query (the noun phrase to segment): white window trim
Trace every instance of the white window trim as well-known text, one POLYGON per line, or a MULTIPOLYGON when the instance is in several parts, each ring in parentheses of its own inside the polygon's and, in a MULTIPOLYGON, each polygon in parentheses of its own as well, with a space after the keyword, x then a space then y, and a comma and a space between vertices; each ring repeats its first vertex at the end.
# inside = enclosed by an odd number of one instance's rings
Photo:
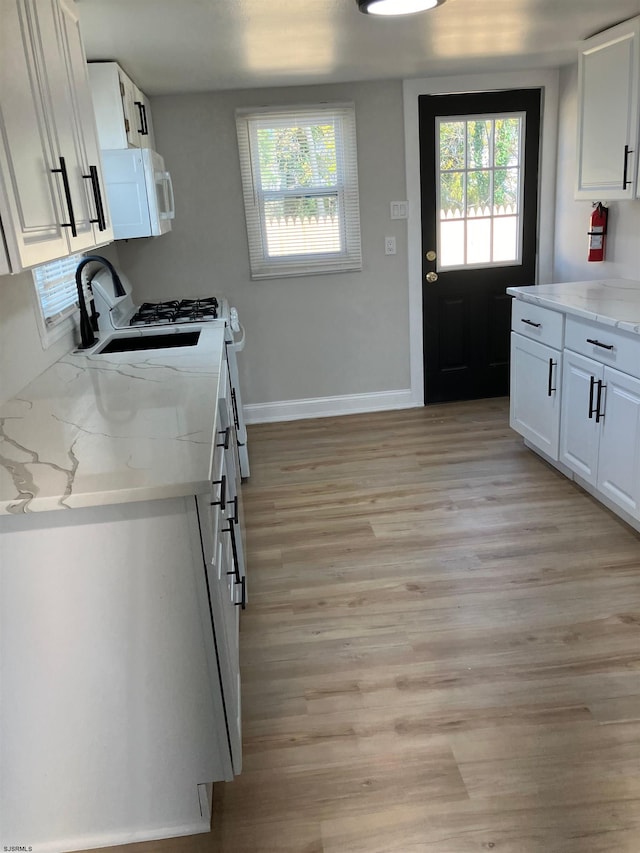
POLYGON ((355 116, 355 107, 351 102, 314 105, 253 108, 236 110, 236 120, 251 271, 252 279, 276 278, 362 270, 355 116), (256 137, 256 126, 259 121, 267 119, 274 124, 287 124, 292 121, 318 121, 324 114, 336 121, 337 153, 339 177, 336 186, 339 202, 343 250, 338 253, 326 253, 319 255, 315 253, 268 257, 264 226, 263 203, 266 196, 273 193, 258 192, 253 181, 258 168, 256 137))

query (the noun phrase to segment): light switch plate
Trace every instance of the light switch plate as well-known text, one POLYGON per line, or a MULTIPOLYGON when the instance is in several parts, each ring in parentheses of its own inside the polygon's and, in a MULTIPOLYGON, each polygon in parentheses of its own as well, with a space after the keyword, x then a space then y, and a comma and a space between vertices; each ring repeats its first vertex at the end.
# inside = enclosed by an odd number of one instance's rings
POLYGON ((408 219, 408 201, 394 201, 390 203, 390 219, 408 219))

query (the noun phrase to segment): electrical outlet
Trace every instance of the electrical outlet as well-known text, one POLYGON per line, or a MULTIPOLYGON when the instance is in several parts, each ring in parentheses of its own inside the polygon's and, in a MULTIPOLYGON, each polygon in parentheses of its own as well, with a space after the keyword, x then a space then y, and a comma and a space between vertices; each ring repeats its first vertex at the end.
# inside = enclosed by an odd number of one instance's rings
POLYGON ((385 255, 396 255, 396 240, 395 236, 385 236, 385 255))

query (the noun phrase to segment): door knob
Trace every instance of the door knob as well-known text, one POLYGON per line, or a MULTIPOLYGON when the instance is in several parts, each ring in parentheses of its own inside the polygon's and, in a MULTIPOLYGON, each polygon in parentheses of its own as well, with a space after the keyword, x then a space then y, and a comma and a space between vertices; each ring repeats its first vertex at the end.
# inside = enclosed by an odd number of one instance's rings
POLYGON ((434 250, 430 250, 426 252, 426 259, 429 261, 435 261, 437 256, 435 251, 434 250))
POLYGON ((438 280, 438 276, 437 273, 433 272, 428 272, 425 277, 428 282, 432 283, 438 280))

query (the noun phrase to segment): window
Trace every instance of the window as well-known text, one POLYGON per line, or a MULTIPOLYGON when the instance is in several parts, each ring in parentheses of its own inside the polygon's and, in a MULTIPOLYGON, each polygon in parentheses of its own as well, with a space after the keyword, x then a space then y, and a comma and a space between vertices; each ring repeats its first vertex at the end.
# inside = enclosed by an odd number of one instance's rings
POLYGON ((236 118, 252 279, 315 274, 362 269, 361 255, 355 117, 353 103, 304 107, 237 111, 236 118))
POLYGON ((437 141, 439 168, 438 192, 439 228, 439 269, 517 264, 521 263, 522 245, 522 228, 524 113, 511 113, 502 115, 437 119, 437 141))
POLYGON ((72 327, 71 316, 77 307, 77 288, 75 280, 75 271, 83 255, 75 254, 34 268, 32 272, 41 322, 41 338, 45 346, 60 337, 72 327))

